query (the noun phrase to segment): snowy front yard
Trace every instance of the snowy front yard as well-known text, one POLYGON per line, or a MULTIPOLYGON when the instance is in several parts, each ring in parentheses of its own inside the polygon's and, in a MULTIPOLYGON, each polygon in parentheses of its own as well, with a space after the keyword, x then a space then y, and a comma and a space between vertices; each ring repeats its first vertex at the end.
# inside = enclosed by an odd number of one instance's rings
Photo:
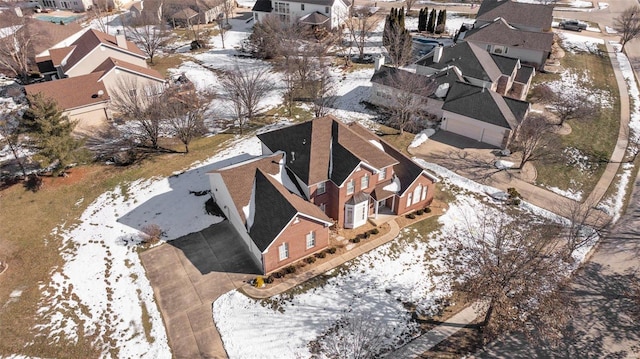
MULTIPOLYGON (((77 339, 78 335, 95 336, 95 344, 106 355, 117 349, 120 357, 137 358, 163 358, 171 356, 163 323, 153 297, 153 292, 139 259, 135 244, 142 228, 150 223, 159 225, 169 240, 203 229, 222 219, 205 214, 204 206, 207 196, 198 197, 190 193, 209 189, 209 183, 205 174, 213 165, 242 154, 260 154, 260 145, 256 137, 238 140, 227 149, 179 174, 168 178, 156 178, 123 184, 103 194, 87 208, 77 225, 67 229, 62 223, 57 233, 65 239, 62 254, 66 264, 51 273, 51 281, 40 285, 46 294, 42 300, 38 328, 48 332, 53 343, 59 338, 77 339)), ((311 355, 308 344, 330 331, 340 319, 360 316, 385 330, 388 348, 398 347, 418 333, 405 304, 411 303, 421 312, 431 312, 439 309, 437 303, 450 294, 450 279, 443 274, 443 258, 448 254, 446 238, 454 228, 484 203, 499 206, 489 195, 498 191, 466 180, 440 167, 421 163, 444 179, 444 186, 457 195, 449 209, 438 221, 440 229, 431 233, 420 233, 410 228, 404 229, 396 240, 358 258, 347 265, 328 273, 326 283, 290 296, 285 294, 266 301, 254 301, 235 291, 229 292, 214 303, 213 314, 230 358, 305 358, 311 355)), ((185 73, 200 89, 219 86, 213 69, 227 69, 233 66, 270 66, 260 61, 234 58, 232 50, 222 49, 214 37, 212 51, 191 56, 194 60, 183 63, 174 73, 185 73)), ((344 73, 334 68, 334 74, 339 81, 338 100, 333 111, 340 119, 362 121, 371 126, 371 117, 359 102, 368 96, 372 69, 344 73)), ((232 48, 248 35, 248 25, 242 20, 233 20, 233 29, 226 40, 227 49, 232 48)), ((626 186, 620 185, 629 179, 631 169, 626 168, 617 193, 609 199, 611 212, 618 215, 626 186)), ((553 214, 524 203, 521 209, 537 216, 557 220, 553 214)), ((640 133, 640 114, 636 105, 631 126, 636 136, 640 133)), ((281 104, 281 94, 275 91, 265 103, 266 108, 281 104)), ((623 55, 619 58, 626 78, 632 78, 628 61, 623 55)), ((636 104, 640 102, 636 82, 630 82, 630 94, 636 104)), ((273 73, 273 81, 279 87, 280 77, 273 73)), ((581 259, 584 251, 576 254, 581 259)))

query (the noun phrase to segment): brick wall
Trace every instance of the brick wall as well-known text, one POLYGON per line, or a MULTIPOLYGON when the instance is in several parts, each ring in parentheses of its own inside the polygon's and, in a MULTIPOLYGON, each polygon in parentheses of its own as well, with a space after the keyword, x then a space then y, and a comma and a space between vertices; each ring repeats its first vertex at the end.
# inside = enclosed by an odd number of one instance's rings
POLYGON ((302 217, 298 216, 298 222, 294 221, 290 223, 287 227, 263 254, 262 259, 264 264, 265 274, 272 272, 310 255, 327 247, 329 242, 329 229, 321 223, 302 217), (287 259, 280 261, 279 256, 279 247, 286 241, 289 246, 289 256, 287 259), (316 235, 316 246, 306 249, 306 235, 311 231, 315 231, 316 235))
POLYGON ((431 203, 433 199, 435 188, 435 184, 427 176, 423 174, 417 179, 405 193, 403 197, 396 197, 397 214, 400 215, 420 209, 425 207, 431 203), (414 204, 407 206, 408 194, 411 193, 413 198, 413 190, 420 185, 428 187, 426 198, 414 204))

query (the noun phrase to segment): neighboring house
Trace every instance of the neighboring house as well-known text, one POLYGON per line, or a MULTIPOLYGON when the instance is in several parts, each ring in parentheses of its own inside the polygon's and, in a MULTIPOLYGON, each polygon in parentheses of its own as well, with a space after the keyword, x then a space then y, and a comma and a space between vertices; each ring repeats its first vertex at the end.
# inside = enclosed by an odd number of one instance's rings
POLYGON ((382 213, 399 215, 427 206, 433 199, 436 178, 404 155, 357 123, 346 125, 331 116, 327 116, 258 135, 262 143, 263 156, 209 172, 212 194, 217 204, 240 234, 258 264, 268 273, 321 250, 328 245, 328 227, 334 224, 346 228, 356 228, 382 213))
POLYGON ((263 17, 271 14, 277 16, 283 21, 288 21, 297 20, 307 24, 318 26, 324 26, 329 29, 339 28, 348 16, 352 3, 348 0, 290 0, 286 1, 264 0, 257 0, 252 10, 254 22, 259 23, 263 17))
POLYGON ((465 41, 472 42, 492 53, 518 59, 525 64, 530 64, 538 68, 543 67, 550 53, 554 40, 554 34, 551 32, 541 32, 521 30, 508 24, 506 20, 502 18, 497 18, 491 22, 481 25, 477 25, 473 28, 459 34, 458 41, 465 41))
POLYGON ((86 75, 54 81, 41 83, 25 86, 26 95, 34 95, 41 92, 47 98, 52 98, 56 101, 59 108, 64 109, 63 114, 67 116, 73 121, 77 121, 77 125, 74 132, 84 134, 101 128, 107 123, 109 116, 108 109, 110 98, 107 92, 104 82, 98 80, 105 74, 102 72, 94 72, 86 75))
POLYGON ((185 1, 165 0, 164 6, 167 13, 173 14, 169 16, 169 20, 174 26, 181 26, 188 27, 194 25, 211 23, 224 16, 225 1, 233 8, 234 4, 230 2, 233 0, 192 0, 185 1))
POLYGON ((45 8, 64 9, 66 10, 81 11, 83 12, 89 10, 93 7, 93 0, 39 0, 40 4, 45 8))
POLYGON ((186 7, 174 13, 171 17, 171 22, 174 28, 179 27, 191 28, 191 26, 199 23, 198 17, 198 13, 194 10, 188 7, 186 7))
POLYGON ((469 138, 501 148, 507 148, 521 122, 526 118, 530 107, 530 103, 503 96, 486 88, 463 82, 457 82, 449 91, 442 108, 443 114, 440 128, 469 138))
POLYGON ((460 71, 464 81, 477 86, 490 89, 500 94, 523 100, 527 95, 532 78, 535 74, 535 70, 532 66, 522 65, 519 59, 489 53, 483 48, 472 42, 461 42, 449 46, 437 47, 416 62, 416 73, 428 76, 436 73, 450 66, 454 66, 460 71))
MULTIPOLYGON (((506 148, 510 142, 519 125, 528 113, 529 105, 525 100, 535 71, 533 67, 522 65, 520 60, 490 53, 473 43, 462 42, 445 47, 438 47, 416 62, 416 76, 423 76, 425 83, 435 82, 436 86, 432 92, 424 96, 422 111, 441 119, 440 128, 500 148, 506 148)), ((393 77, 397 72, 406 70, 382 67, 372 76, 372 86, 369 102, 379 106, 388 106, 394 94, 403 89, 393 77)))
MULTIPOLYGON (((85 31, 80 25, 73 23, 62 25, 26 17, 18 17, 14 14, 6 13, 2 13, 0 18, 0 42, 9 41, 15 37, 17 39, 30 39, 29 44, 26 50, 26 55, 32 65, 34 73, 38 70, 33 59, 39 54, 52 47, 64 46, 68 39, 74 39, 78 37, 85 31)), ((0 64, 0 72, 3 72, 2 66, 0 64)))
POLYGON ((511 0, 484 0, 478 10, 476 17, 476 28, 492 22, 498 18, 502 18, 511 26, 521 30, 537 32, 546 32, 551 31, 552 21, 553 16, 552 14, 554 5, 549 5, 519 2, 511 0))
POLYGON ((426 76, 414 73, 401 68, 395 68, 381 65, 371 78, 372 86, 368 101, 373 104, 378 106, 387 107, 393 105, 394 98, 398 93, 398 87, 402 88, 401 82, 408 76, 418 76, 425 81, 423 85, 427 92, 421 90, 419 94, 414 93, 413 96, 423 97, 421 109, 423 112, 431 114, 439 118, 442 118, 442 106, 450 84, 462 80, 461 74, 457 68, 453 67, 446 68, 430 76, 426 76), (401 73, 405 73, 404 77, 401 73))
POLYGON ((212 171, 208 173, 214 199, 229 221, 234 226, 256 262, 265 274, 310 255, 327 247, 329 242, 329 227, 333 223, 319 208, 304 199, 289 178, 285 166, 285 154, 278 152, 212 171))
POLYGON ((52 48, 36 57, 36 61, 41 72, 49 81, 35 85, 24 86, 27 93, 41 92, 45 95, 56 100, 63 111, 72 120, 78 121, 77 131, 90 132, 92 128, 104 126, 108 117, 108 104, 115 91, 136 91, 149 84, 164 84, 164 79, 160 73, 147 67, 145 54, 132 42, 126 40, 124 35, 112 36, 90 28, 72 42, 61 42, 62 47, 52 48), (68 86, 65 91, 58 90, 62 86, 68 86), (70 103, 68 96, 76 96, 70 103))

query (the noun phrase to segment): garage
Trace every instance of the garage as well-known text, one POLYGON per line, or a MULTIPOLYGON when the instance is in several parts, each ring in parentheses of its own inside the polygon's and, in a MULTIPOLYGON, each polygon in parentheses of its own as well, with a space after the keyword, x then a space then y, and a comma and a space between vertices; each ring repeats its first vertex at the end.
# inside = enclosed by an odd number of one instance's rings
POLYGON ((455 117, 452 117, 444 119, 441 125, 441 129, 457 134, 485 143, 498 147, 502 147, 505 129, 498 128, 495 126, 472 119, 455 117))

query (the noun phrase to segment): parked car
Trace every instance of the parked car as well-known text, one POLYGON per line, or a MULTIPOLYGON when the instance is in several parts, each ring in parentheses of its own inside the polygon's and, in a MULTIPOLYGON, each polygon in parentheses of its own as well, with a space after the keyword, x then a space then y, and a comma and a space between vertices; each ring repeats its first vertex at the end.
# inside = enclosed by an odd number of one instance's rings
POLYGON ((560 22, 559 27, 563 29, 569 30, 578 31, 586 30, 588 25, 586 23, 576 20, 565 20, 560 22))

